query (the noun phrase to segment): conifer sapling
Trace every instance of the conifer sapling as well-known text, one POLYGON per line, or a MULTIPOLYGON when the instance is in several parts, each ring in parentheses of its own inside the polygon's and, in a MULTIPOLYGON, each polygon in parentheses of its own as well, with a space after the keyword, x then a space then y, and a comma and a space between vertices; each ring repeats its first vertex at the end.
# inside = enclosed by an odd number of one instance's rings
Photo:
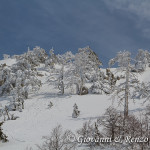
POLYGON ((80 110, 79 112, 78 107, 76 103, 75 103, 73 107, 74 109, 73 108, 72 118, 77 118, 80 114, 80 110))

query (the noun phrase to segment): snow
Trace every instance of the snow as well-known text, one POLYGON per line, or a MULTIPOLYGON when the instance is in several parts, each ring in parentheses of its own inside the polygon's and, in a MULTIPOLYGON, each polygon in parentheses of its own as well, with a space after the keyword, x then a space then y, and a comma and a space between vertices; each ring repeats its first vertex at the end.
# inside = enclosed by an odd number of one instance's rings
POLYGON ((150 82, 150 68, 148 66, 145 71, 145 72, 139 74, 138 78, 142 83, 142 81, 145 82, 150 82))
POLYGON ((110 103, 110 100, 108 100, 108 96, 98 95, 94 95, 78 96, 76 95, 72 96, 68 95, 64 96, 52 96, 48 93, 46 93, 46 89, 49 89, 47 84, 40 91, 25 102, 25 108, 22 113, 18 112, 14 114, 20 117, 17 120, 13 121, 6 121, 4 125, 3 126, 4 132, 9 138, 9 144, 6 143, 1 145, 3 145, 3 150, 6 150, 14 148, 14 150, 24 150, 26 146, 31 146, 34 148, 36 148, 35 144, 40 144, 42 141, 42 136, 46 136, 50 134, 52 127, 53 129, 56 125, 61 124, 62 125, 64 129, 69 129, 73 131, 74 132, 81 127, 84 122, 90 120, 88 119, 95 120, 105 111, 105 110, 110 103), (81 112, 81 113, 79 117, 74 119, 72 118, 73 106, 75 102, 81 112), (49 110, 48 105, 50 101, 52 102, 54 106, 50 109, 49 110))
POLYGON ((16 59, 7 58, 9 59, 1 60, 0 61, 0 66, 1 64, 5 64, 9 66, 10 66, 16 63, 16 59))
MULTIPOLYGON (((50 135, 51 131, 56 125, 61 124, 64 129, 69 129, 74 132, 81 127, 84 122, 90 119, 93 121, 104 114, 105 110, 110 106, 114 106, 118 109, 123 110, 122 106, 118 106, 117 101, 112 101, 111 96, 107 95, 90 95, 90 94, 82 96, 76 95, 67 95, 61 96, 56 94, 57 90, 54 90, 51 85, 46 82, 47 76, 49 73, 40 69, 40 73, 46 76, 41 77, 43 85, 38 93, 34 93, 28 97, 30 98, 25 101, 25 109, 21 112, 10 112, 16 114, 14 115, 20 117, 16 120, 12 120, 6 121, 3 125, 3 129, 4 133, 8 136, 9 142, 7 143, 0 143, 0 149, 5 150, 25 150, 31 147, 35 150, 37 149, 36 144, 42 144, 42 137, 50 135), (77 118, 72 118, 73 106, 76 103, 80 112, 80 116, 77 118), (47 108, 50 100, 53 104, 52 108, 47 108)), ((138 114, 141 110, 145 108, 145 104, 142 105, 143 100, 139 100, 134 103, 131 99, 129 107, 131 113, 136 113, 138 114)), ((149 77, 150 73, 150 68, 146 68, 148 69, 138 77, 142 81, 150 81, 149 77)), ((8 59, 6 60, 0 60, 0 64, 6 63, 8 65, 12 65, 17 61, 14 59, 8 59)), ((4 107, 8 103, 11 97, 5 98, 7 97, 0 97, 0 102, 4 107)))

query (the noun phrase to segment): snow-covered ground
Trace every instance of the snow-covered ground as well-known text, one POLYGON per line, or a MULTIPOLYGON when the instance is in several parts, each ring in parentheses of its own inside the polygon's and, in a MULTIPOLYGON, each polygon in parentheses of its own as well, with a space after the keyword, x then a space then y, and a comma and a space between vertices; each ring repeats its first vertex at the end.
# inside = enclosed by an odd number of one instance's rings
MULTIPOLYGON (((45 76, 41 77, 43 85, 39 91, 29 96, 29 98, 25 102, 25 109, 21 112, 12 112, 16 116, 20 117, 16 120, 11 120, 7 121, 3 124, 3 128, 4 132, 8 137, 9 141, 8 143, 0 143, 0 150, 25 150, 30 147, 36 150, 37 148, 36 144, 42 144, 43 140, 42 141, 42 136, 50 135, 51 129, 55 127, 56 125, 61 124, 64 129, 70 129, 74 132, 81 127, 84 122, 90 120, 88 119, 94 120, 103 115, 106 109, 110 106, 114 105, 118 109, 123 110, 122 107, 118 106, 117 101, 112 102, 111 96, 105 95, 90 95, 90 94, 82 96, 76 95, 68 95, 60 96, 55 93, 57 92, 53 90, 52 86, 47 83, 46 78, 47 78, 46 73, 41 71, 45 76), (78 107, 81 112, 80 117, 72 119, 73 106, 75 102, 78 106, 78 107), (50 100, 54 105, 50 110, 48 107, 50 100)), ((138 114, 146 105, 141 103, 144 101, 140 100, 136 101, 135 104, 131 99, 130 103, 129 108, 131 112, 135 112, 138 114)), ((150 81, 149 77, 150 75, 150 68, 147 68, 146 72, 145 72, 138 76, 141 81, 150 81)), ((7 98, 5 97, 1 97, 0 100, 1 105, 6 105, 11 97, 7 98)), ((4 60, 0 61, 0 64, 6 63, 9 65, 15 63, 15 60, 10 60, 4 60)))
POLYGON ((7 58, 9 59, 1 60, 0 61, 0 66, 1 64, 5 64, 9 66, 10 66, 16 63, 16 59, 7 58))

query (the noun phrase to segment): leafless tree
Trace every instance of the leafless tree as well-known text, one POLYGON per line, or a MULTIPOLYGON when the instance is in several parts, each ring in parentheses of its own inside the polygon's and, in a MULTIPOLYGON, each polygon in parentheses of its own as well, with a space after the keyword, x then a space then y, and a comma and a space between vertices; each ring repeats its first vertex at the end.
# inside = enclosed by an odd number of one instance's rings
POLYGON ((67 130, 63 132, 61 125, 59 125, 53 129, 50 136, 43 137, 45 140, 44 144, 42 146, 38 146, 39 150, 71 150, 75 149, 76 145, 76 143, 70 140, 70 138, 75 136, 74 135, 70 130, 67 130))
POLYGON ((104 144, 100 142, 100 138, 103 138, 103 134, 100 132, 99 128, 99 124, 96 122, 92 123, 90 119, 89 121, 88 121, 84 123, 83 124, 82 129, 81 127, 78 131, 77 129, 77 133, 82 139, 83 141, 79 144, 84 144, 90 147, 91 148, 99 146, 102 147, 103 145, 104 144), (93 139, 93 141, 88 141, 89 137, 91 139, 93 139))
POLYGON ((111 107, 109 107, 104 114, 104 116, 103 116, 97 120, 99 125, 100 124, 105 128, 103 129, 107 132, 105 134, 110 137, 111 137, 112 141, 113 141, 116 136, 120 136, 122 133, 123 117, 121 113, 117 112, 117 110, 115 108, 111 107))

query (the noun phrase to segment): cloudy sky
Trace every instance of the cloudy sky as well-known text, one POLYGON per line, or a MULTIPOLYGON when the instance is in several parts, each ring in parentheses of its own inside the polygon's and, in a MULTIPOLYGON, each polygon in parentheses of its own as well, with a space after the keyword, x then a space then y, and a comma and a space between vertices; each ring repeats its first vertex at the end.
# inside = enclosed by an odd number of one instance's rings
POLYGON ((141 48, 150 50, 150 1, 148 0, 104 0, 0 0, 0 59, 4 53, 12 55, 15 54, 20 54, 26 51, 29 46, 31 49, 35 46, 39 46, 45 49, 47 52, 53 47, 56 53, 62 53, 66 51, 70 50, 75 53, 78 48, 87 46, 88 45, 96 52, 104 64, 106 66, 109 59, 115 56, 118 51, 127 50, 131 51, 134 55, 137 50, 141 48))

